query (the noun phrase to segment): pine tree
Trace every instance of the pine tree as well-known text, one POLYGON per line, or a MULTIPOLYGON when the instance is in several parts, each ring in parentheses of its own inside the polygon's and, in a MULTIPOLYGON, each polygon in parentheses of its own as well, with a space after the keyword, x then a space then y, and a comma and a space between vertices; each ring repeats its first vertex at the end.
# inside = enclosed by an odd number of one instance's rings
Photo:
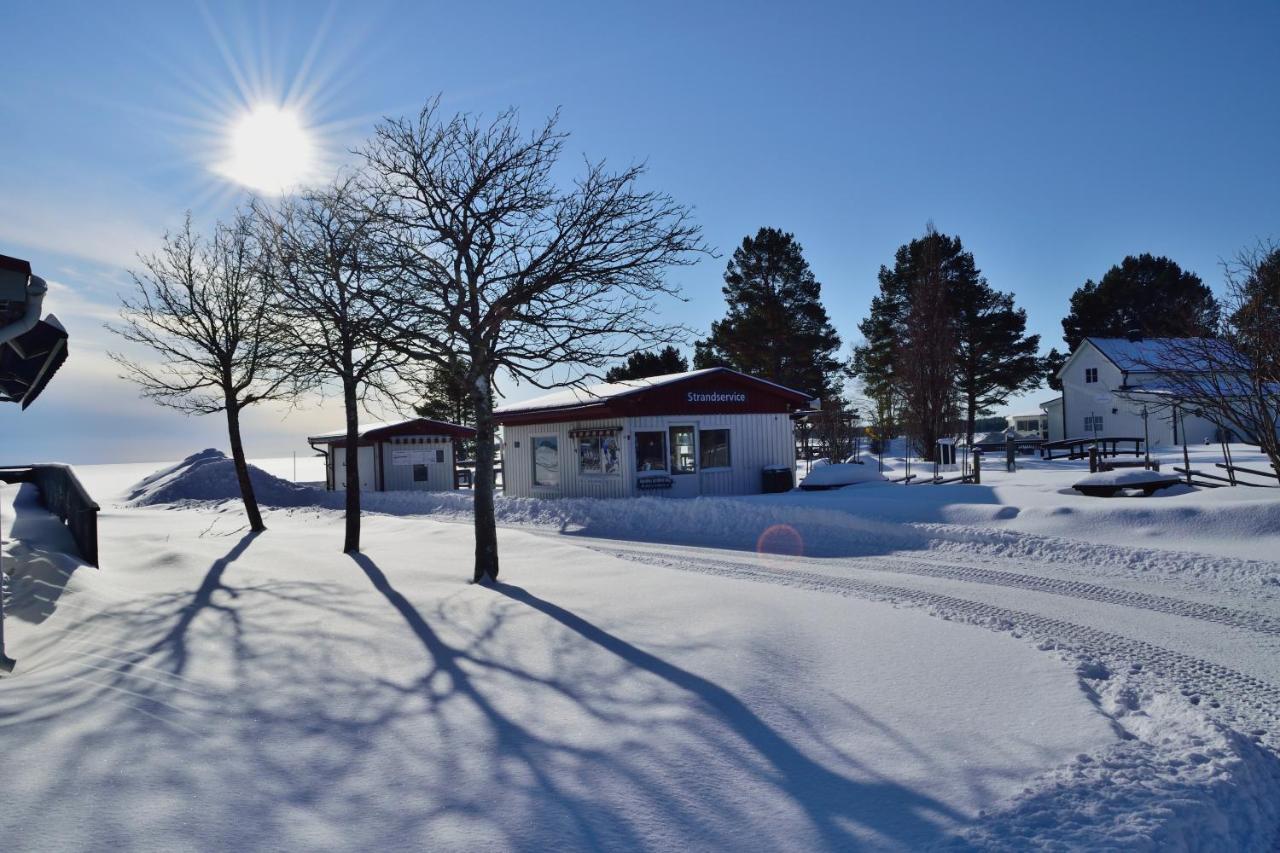
POLYGON ((688 360, 673 346, 669 345, 660 350, 636 352, 629 356, 625 364, 613 367, 605 375, 606 382, 618 382, 626 380, 645 378, 688 371, 688 360))
POLYGON ((917 441, 925 458, 932 458, 936 439, 948 434, 962 406, 965 410, 966 432, 971 440, 977 417, 1040 380, 1044 362, 1036 354, 1039 336, 1025 336, 1026 312, 1014 307, 1012 295, 992 290, 959 239, 939 233, 930 225, 924 236, 898 248, 892 268, 882 267, 879 274, 880 293, 873 299, 869 315, 859 326, 865 341, 853 350, 852 369, 873 405, 876 432, 887 432, 899 418, 917 441))
POLYGON ((825 398, 837 396, 845 369, 836 356, 841 342, 821 302, 821 287, 804 258, 801 247, 792 234, 773 228, 761 228, 754 237, 746 237, 725 268, 723 292, 729 307, 725 318, 713 323, 709 337, 695 344, 695 367, 700 368, 723 365, 825 398))
POLYGON ((464 359, 457 359, 451 367, 429 366, 426 371, 426 379, 422 401, 413 408, 420 417, 464 425, 473 425, 474 417, 470 402, 470 390, 467 385, 467 376, 471 365, 464 359))
MULTIPOLYGON (((1026 312, 1014 307, 1012 294, 997 292, 975 270, 969 284, 958 289, 955 300, 959 347, 958 358, 960 389, 966 413, 966 436, 969 443, 973 441, 976 418, 1007 402, 1011 393, 1030 390, 1038 385, 1043 375, 1044 361, 1038 355, 1039 335, 1026 335, 1026 312)), ((968 264, 972 265, 972 256, 966 253, 968 264)))
POLYGON ((1086 336, 1124 337, 1132 330, 1149 337, 1212 337, 1219 324, 1220 308, 1212 292, 1196 274, 1182 270, 1178 264, 1168 258, 1145 254, 1129 256, 1108 271, 1098 283, 1088 279, 1071 297, 1069 314, 1063 320, 1064 339, 1072 352, 1086 336))

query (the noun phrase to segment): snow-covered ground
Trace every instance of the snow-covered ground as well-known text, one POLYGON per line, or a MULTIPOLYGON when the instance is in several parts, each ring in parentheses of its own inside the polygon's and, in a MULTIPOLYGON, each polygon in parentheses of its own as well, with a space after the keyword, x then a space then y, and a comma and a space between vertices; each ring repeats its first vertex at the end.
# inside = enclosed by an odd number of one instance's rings
MULTIPOLYGON (((99 571, 57 554, 66 534, 14 486, 4 490, 11 581, 7 645, 19 668, 0 683, 0 835, 7 849, 891 849, 1275 849, 1280 815, 1280 489, 1172 489, 1148 497, 1086 498, 1070 490, 1082 465, 1025 461, 1015 475, 987 468, 982 486, 866 483, 835 491, 679 502, 499 499, 504 583, 495 589, 466 585, 472 546, 468 494, 367 494, 366 556, 343 557, 336 496, 264 478, 264 493, 278 497, 265 534, 248 537, 235 502, 209 503, 226 485, 209 459, 130 491, 161 465, 80 467, 78 474, 103 505, 99 571)), ((292 480, 292 459, 263 461, 265 471, 292 480)), ((1193 465, 1211 471, 1216 457, 1198 448, 1193 465)), ((321 478, 299 458, 299 482, 321 478)), ((1263 467, 1241 447, 1236 462, 1263 467)))

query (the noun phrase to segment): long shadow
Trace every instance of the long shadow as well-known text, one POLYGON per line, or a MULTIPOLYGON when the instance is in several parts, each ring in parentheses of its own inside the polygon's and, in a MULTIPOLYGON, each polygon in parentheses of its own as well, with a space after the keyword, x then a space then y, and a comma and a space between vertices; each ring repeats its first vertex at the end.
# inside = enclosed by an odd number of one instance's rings
POLYGON ((552 749, 572 751, 569 747, 548 743, 520 726, 499 710, 476 686, 472 678, 460 664, 463 659, 476 663, 483 663, 445 643, 410 602, 392 586, 384 572, 365 554, 355 553, 349 555, 375 587, 400 614, 427 651, 434 668, 421 679, 421 685, 429 690, 436 674, 442 672, 447 675, 450 689, 469 700, 488 722, 497 742, 497 749, 504 755, 519 758, 530 772, 539 787, 562 806, 576 829, 588 842, 591 849, 618 848, 639 848, 640 840, 619 823, 611 823, 605 836, 598 829, 604 815, 590 816, 575 802, 573 794, 564 791, 547 771, 547 764, 540 752, 552 749))
POLYGON ((211 609, 226 614, 238 627, 240 614, 233 608, 215 603, 212 598, 217 591, 224 591, 232 598, 238 597, 238 591, 222 582, 227 567, 241 556, 258 536, 260 532, 254 531, 244 534, 228 553, 213 562, 191 599, 179 612, 179 617, 174 624, 148 651, 152 653, 166 652, 170 659, 173 672, 179 675, 183 673, 188 662, 187 638, 191 625, 201 613, 211 609))
POLYGON ((85 565, 69 531, 61 521, 41 504, 38 487, 31 483, 22 483, 13 502, 14 519, 10 531, 10 553, 5 566, 13 596, 6 609, 7 615, 38 625, 52 615, 63 592, 73 573, 85 565))
POLYGON ((935 819, 939 816, 958 822, 968 818, 941 802, 891 782, 861 782, 844 777, 809 758, 729 691, 705 678, 659 658, 607 632, 565 608, 542 599, 520 587, 500 582, 493 587, 495 592, 533 608, 633 666, 643 670, 687 692, 718 713, 725 723, 777 771, 776 785, 807 813, 816 828, 832 849, 846 849, 857 841, 840 822, 853 822, 891 838, 906 828, 913 843, 943 837, 935 819))

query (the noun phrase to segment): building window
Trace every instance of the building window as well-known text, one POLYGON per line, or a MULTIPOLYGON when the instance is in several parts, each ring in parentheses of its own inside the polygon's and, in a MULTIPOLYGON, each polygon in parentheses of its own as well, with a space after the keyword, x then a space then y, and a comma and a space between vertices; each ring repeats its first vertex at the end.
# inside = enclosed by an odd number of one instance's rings
POLYGON ((582 436, 578 440, 579 471, 585 474, 596 474, 615 475, 620 472, 620 450, 616 436, 582 436))
POLYGON ((445 454, 444 450, 438 449, 436 452, 436 463, 445 463, 445 454))
POLYGON ((699 436, 700 452, 700 466, 704 469, 730 467, 730 438, 728 429, 700 430, 699 436))
POLYGON ((689 474, 696 473, 696 465, 694 431, 693 426, 674 426, 669 428, 671 465, 670 474, 689 474))
POLYGON ((558 445, 558 436, 534 436, 532 440, 533 456, 533 486, 556 487, 560 484, 558 445))
POLYGON ((1094 383, 1098 382, 1098 368, 1085 368, 1085 383, 1094 383))
POLYGON ((413 482, 428 482, 428 466, 423 464, 413 464, 413 482))
POLYGON ((1085 432, 1095 434, 1103 432, 1103 416, 1085 416, 1085 432))
POLYGON ((638 472, 667 470, 665 439, 665 433, 657 431, 635 432, 636 454, 636 468, 638 472))

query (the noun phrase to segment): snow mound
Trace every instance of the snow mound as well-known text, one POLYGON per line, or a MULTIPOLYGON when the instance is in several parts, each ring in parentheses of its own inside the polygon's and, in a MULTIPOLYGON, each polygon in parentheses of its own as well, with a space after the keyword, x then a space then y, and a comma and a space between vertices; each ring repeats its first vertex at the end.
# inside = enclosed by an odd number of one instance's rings
POLYGON ((1087 476, 1076 482, 1075 486, 1140 486, 1156 483, 1179 482, 1181 478, 1175 474, 1169 474, 1137 468, 1098 472, 1087 476))
POLYGON ((866 464, 834 463, 823 465, 812 470, 801 483, 801 489, 831 489, 860 483, 884 481, 885 477, 874 467, 866 464))
MULTIPOLYGON (((148 506, 194 502, 217 502, 242 499, 233 461, 217 449, 207 449, 186 458, 175 465, 156 472, 142 479, 127 490, 126 501, 131 506, 148 506)), ((313 505, 320 502, 321 497, 315 489, 290 483, 249 464, 249 474, 258 502, 264 506, 293 507, 313 505)))

